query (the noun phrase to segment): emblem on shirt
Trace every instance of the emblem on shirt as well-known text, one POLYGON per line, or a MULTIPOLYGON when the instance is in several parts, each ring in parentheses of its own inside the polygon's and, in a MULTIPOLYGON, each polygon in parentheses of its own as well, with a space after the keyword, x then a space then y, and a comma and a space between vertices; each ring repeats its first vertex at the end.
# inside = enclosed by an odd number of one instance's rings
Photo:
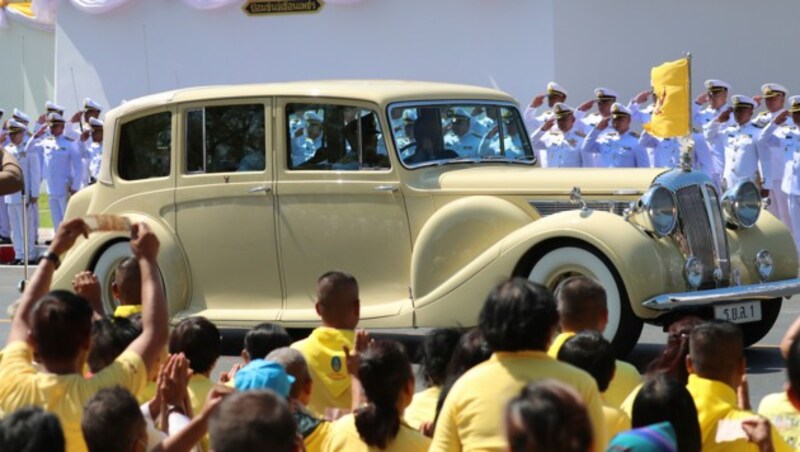
POLYGON ((339 356, 335 356, 331 358, 331 366, 334 372, 340 372, 342 368, 342 361, 340 357, 339 356))

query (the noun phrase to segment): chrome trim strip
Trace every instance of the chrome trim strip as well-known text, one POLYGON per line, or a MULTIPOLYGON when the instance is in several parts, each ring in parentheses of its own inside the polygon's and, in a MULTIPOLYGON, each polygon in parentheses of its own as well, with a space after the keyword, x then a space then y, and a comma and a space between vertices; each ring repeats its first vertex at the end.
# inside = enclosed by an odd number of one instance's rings
POLYGON ((642 302, 643 306, 660 311, 668 311, 685 307, 708 306, 726 302, 745 300, 764 300, 781 297, 788 297, 800 293, 800 278, 748 285, 689 292, 666 294, 659 295, 642 302))
MULTIPOLYGON (((729 255, 721 256, 720 254, 722 241, 725 241, 725 245, 724 249, 728 254, 729 252, 727 241, 727 237, 725 236, 720 237, 719 231, 724 229, 724 225, 720 225, 716 224, 716 218, 711 210, 720 206, 712 204, 708 191, 709 189, 716 190, 712 184, 707 183, 702 186, 702 190, 701 190, 706 206, 706 211, 711 229, 712 236, 714 241, 714 252, 716 264, 715 269, 719 269, 723 271, 721 277, 727 280, 727 276, 722 269, 723 260, 729 266, 729 255)), ((721 281, 719 279, 717 283, 718 285, 721 281)), ((722 215, 720 211, 720 218, 722 215)))

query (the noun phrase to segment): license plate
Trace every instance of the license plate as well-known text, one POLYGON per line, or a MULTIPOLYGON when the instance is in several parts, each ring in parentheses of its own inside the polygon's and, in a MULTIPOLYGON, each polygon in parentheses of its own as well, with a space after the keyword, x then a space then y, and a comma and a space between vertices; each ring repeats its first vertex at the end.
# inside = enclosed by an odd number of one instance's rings
POLYGON ((715 318, 718 319, 728 321, 734 323, 745 323, 754 322, 762 320, 761 302, 756 301, 752 302, 745 302, 721 305, 714 306, 715 318))

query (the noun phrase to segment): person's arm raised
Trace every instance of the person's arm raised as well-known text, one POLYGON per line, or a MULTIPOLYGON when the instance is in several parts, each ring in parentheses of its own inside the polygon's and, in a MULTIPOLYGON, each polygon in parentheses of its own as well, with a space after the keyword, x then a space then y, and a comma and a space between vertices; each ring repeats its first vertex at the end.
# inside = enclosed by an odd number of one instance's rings
POLYGON ((10 330, 6 343, 9 344, 16 341, 26 340, 30 329, 28 320, 36 302, 49 292, 53 273, 56 269, 56 261, 71 248, 79 236, 88 237, 88 228, 82 219, 76 218, 71 220, 63 222, 59 227, 48 250, 49 255, 41 260, 35 273, 17 303, 17 308, 12 321, 10 330), (48 256, 55 255, 51 260, 48 256))
POLYGON ((155 366, 161 352, 167 343, 168 335, 168 315, 166 298, 156 259, 159 247, 159 240, 146 223, 138 223, 133 225, 131 232, 131 249, 140 266, 141 280, 142 322, 142 333, 128 346, 127 351, 133 351, 141 357, 148 370, 155 366))

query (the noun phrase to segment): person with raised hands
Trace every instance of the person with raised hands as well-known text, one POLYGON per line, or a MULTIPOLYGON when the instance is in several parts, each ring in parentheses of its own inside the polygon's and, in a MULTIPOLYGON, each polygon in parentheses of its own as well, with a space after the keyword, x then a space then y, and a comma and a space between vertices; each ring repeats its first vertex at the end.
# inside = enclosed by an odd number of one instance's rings
POLYGON ((149 369, 155 366, 168 337, 168 316, 166 300, 156 260, 159 247, 158 238, 145 223, 134 224, 131 230, 131 248, 140 265, 142 281, 142 332, 111 365, 89 378, 84 378, 83 371, 90 344, 92 309, 84 298, 67 291, 49 291, 53 274, 60 264, 61 258, 74 244, 78 237, 88 235, 88 228, 82 219, 77 218, 62 223, 20 300, 11 324, 0 367, 0 412, 8 413, 24 406, 39 406, 57 415, 63 426, 68 451, 85 451, 86 447, 80 425, 85 402, 101 389, 119 385, 135 394, 145 386, 149 369), (32 364, 35 353, 40 371, 32 364))

